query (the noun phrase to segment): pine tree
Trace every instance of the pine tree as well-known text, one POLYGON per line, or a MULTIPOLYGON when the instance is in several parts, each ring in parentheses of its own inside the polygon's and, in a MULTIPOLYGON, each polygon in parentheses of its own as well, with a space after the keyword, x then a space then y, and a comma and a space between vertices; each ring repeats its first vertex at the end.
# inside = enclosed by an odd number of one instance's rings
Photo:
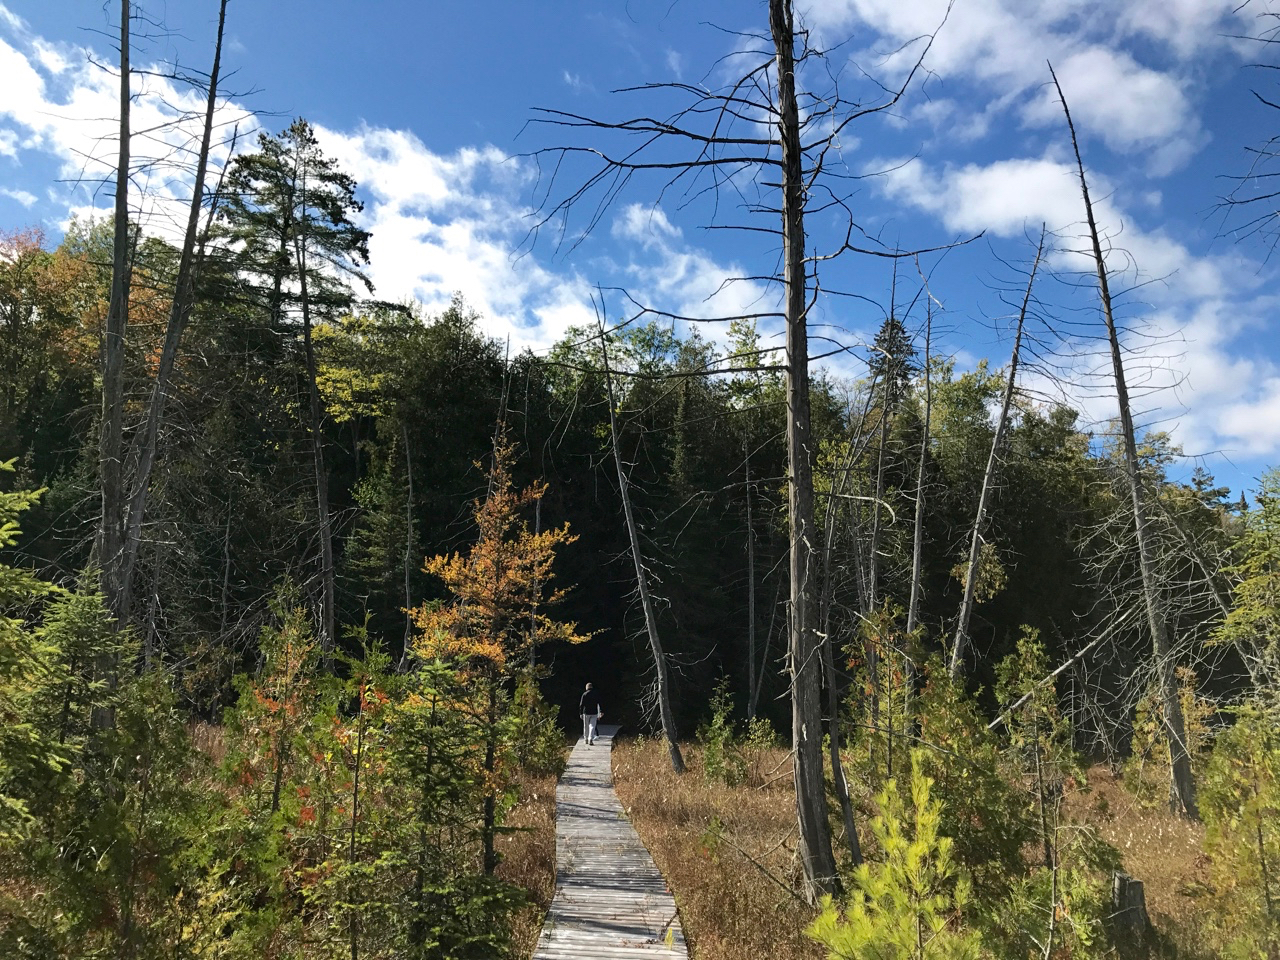
POLYGON ((1252 676, 1266 688, 1275 689, 1280 680, 1280 470, 1272 470, 1264 474, 1257 497, 1257 509, 1246 512, 1242 559, 1233 571, 1237 578, 1231 610, 1214 633, 1214 642, 1232 645, 1245 660, 1252 676))
POLYGON ((861 864, 854 875, 851 896, 843 912, 830 897, 824 898, 822 911, 807 932, 827 949, 830 960, 976 960, 982 955, 979 935, 960 926, 971 893, 968 877, 955 861, 952 840, 941 834, 942 806, 931 794, 933 782, 922 770, 919 750, 912 753, 910 799, 904 798, 895 778, 889 781, 877 800, 881 813, 871 821, 871 828, 882 855, 882 862, 861 864))
POLYGON ((1219 736, 1204 776, 1199 807, 1207 829, 1205 848, 1213 864, 1214 896, 1219 931, 1227 948, 1223 954, 1233 958, 1273 957, 1280 953, 1280 735, 1280 706, 1272 700, 1249 704, 1239 709, 1236 724, 1219 736))
MULTIPOLYGON (((22 615, 31 604, 46 599, 55 589, 24 570, 0 562, 0 842, 21 836, 32 819, 28 800, 38 782, 51 782, 70 761, 65 745, 36 723, 31 708, 39 691, 47 685, 57 651, 28 628, 22 615)), ((0 492, 0 550, 15 546, 19 535, 18 518, 38 500, 39 492, 0 492)), ((13 473, 14 461, 0 462, 0 472, 13 473)))
POLYGON ((323 433, 325 413, 319 390, 319 374, 313 335, 315 321, 349 309, 353 299, 351 280, 373 289, 359 269, 368 262, 368 234, 351 220, 363 207, 355 197, 356 182, 321 152, 313 127, 301 118, 276 137, 260 133, 257 153, 238 156, 228 177, 229 199, 221 213, 236 265, 260 300, 264 300, 271 330, 277 334, 292 332, 285 319, 292 305, 300 311, 305 386, 316 498, 321 588, 320 644, 327 657, 336 641, 336 588, 329 492, 323 433))

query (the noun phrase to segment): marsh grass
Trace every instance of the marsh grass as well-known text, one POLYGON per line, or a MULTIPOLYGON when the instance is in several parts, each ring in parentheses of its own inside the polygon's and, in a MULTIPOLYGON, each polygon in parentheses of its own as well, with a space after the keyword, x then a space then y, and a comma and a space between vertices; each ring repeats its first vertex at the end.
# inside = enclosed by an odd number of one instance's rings
POLYGON ((555 793, 557 778, 554 774, 534 774, 522 771, 518 779, 519 800, 506 816, 505 825, 513 830, 499 838, 498 845, 502 858, 497 869, 500 878, 524 890, 530 902, 511 917, 512 957, 532 957, 555 889, 556 857, 555 822, 555 793))
POLYGON ((1145 802, 1103 764, 1088 770, 1089 791, 1070 795, 1069 812, 1075 819, 1093 825, 1100 837, 1120 851, 1126 873, 1143 882, 1148 913, 1157 936, 1157 955, 1193 960, 1217 956, 1209 929, 1213 908, 1207 895, 1210 882, 1209 861, 1204 852, 1204 826, 1145 802))
POLYGON ((671 887, 679 908, 682 925, 697 960, 821 960, 824 950, 802 934, 817 913, 788 891, 795 888, 795 800, 786 749, 763 747, 751 761, 745 782, 731 786, 704 777, 701 746, 683 746, 689 771, 681 778, 672 773, 665 746, 659 741, 622 740, 615 745, 612 761, 615 786, 624 809, 671 887))

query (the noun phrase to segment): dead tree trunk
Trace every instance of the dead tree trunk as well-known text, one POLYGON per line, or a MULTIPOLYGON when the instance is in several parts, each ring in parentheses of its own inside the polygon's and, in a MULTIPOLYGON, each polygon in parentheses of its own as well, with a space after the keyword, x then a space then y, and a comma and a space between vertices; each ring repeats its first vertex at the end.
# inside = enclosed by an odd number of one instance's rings
MULTIPOLYGON (((886 376, 884 401, 881 405, 877 447, 876 470, 872 503, 872 524, 868 547, 867 568, 866 607, 862 615, 870 622, 880 622, 876 616, 879 603, 878 588, 880 544, 882 533, 881 507, 884 499, 885 458, 890 416, 889 392, 892 379, 886 376)), ((880 681, 880 637, 868 631, 865 635, 864 653, 870 690, 870 725, 873 732, 879 731, 882 689, 880 681)), ((892 744, 892 729, 886 731, 890 751, 892 744)))
MULTIPOLYGON (((924 507, 924 485, 931 426, 932 403, 931 358, 931 343, 933 300, 927 290, 924 364, 923 368, 925 399, 917 474, 913 536, 912 569, 906 623, 906 643, 910 646, 914 641, 914 636, 919 623, 923 552, 924 507)), ((904 733, 911 734, 914 728, 913 705, 916 681, 916 666, 913 653, 909 648, 903 653, 905 702, 903 706, 904 722, 904 733)))
POLYGON ((411 611, 413 607, 411 585, 413 565, 412 560, 412 549, 414 540, 413 513, 414 491, 411 452, 407 426, 402 420, 401 429, 407 479, 407 487, 405 507, 405 522, 406 526, 404 564, 405 629, 402 656, 399 668, 402 672, 407 670, 410 661, 413 620, 411 611))
POLYGON ((1089 192, 1078 141, 1065 96, 1051 66, 1051 73, 1064 110, 1076 158, 1098 282, 1101 305, 1109 342, 1123 437, 1124 459, 1130 493, 1145 611, 1153 643, 1153 650, 1162 702, 1163 718, 1171 765, 1170 804, 1174 811, 1195 819, 1198 815, 1187 738, 1175 672, 1176 666, 1157 579, 1154 551, 1143 495, 1134 426, 1127 387, 1122 351, 1114 318, 1107 270, 1089 192))
POLYGON ((637 585, 654 663, 656 694, 661 722, 673 769, 678 774, 684 773, 685 765, 678 743, 675 721, 671 705, 667 666, 657 627, 656 614, 648 586, 648 576, 644 566, 637 526, 634 519, 629 490, 629 483, 620 452, 612 377, 609 365, 605 330, 602 322, 599 329, 610 421, 611 439, 631 551, 636 573, 637 585))
POLYGON ((555 156, 529 242, 554 223, 561 242, 568 238, 561 219, 595 192, 599 201, 588 231, 633 176, 643 173, 667 177, 666 191, 677 181, 716 168, 713 192, 738 171, 755 179, 778 172, 779 207, 751 206, 752 211, 781 215, 785 347, 788 478, 790 607, 788 613, 788 670, 791 680, 793 755, 799 834, 798 848, 805 896, 811 900, 838 887, 825 792, 822 746, 821 665, 817 631, 817 567, 815 557, 814 499, 807 348, 808 269, 845 253, 895 257, 913 254, 859 246, 851 242, 856 229, 851 210, 847 238, 830 253, 806 257, 805 205, 818 184, 846 126, 893 107, 906 92, 932 45, 931 35, 898 89, 879 88, 884 97, 872 104, 843 97, 835 83, 827 96, 807 96, 803 120, 797 102, 797 62, 822 59, 823 53, 798 42, 791 0, 768 0, 770 43, 748 73, 717 91, 681 83, 645 84, 640 90, 664 90, 691 98, 690 105, 660 121, 642 115, 618 124, 557 110, 540 110, 541 121, 561 127, 643 138, 615 156, 596 145, 569 145, 532 151, 539 161, 555 156), (552 195, 557 172, 573 156, 599 167, 559 200, 552 195), (683 144, 693 155, 682 161, 659 149, 674 141, 683 144), (763 116, 769 118, 768 136, 758 124, 763 116), (739 122, 750 129, 730 130, 739 122))
POLYGON ((821 655, 827 698, 827 714, 829 733, 827 740, 829 761, 832 768, 833 784, 840 807, 851 859, 855 867, 863 861, 847 779, 844 771, 841 752, 843 740, 840 719, 840 686, 835 667, 832 616, 835 578, 834 563, 835 532, 837 528, 841 494, 847 483, 857 455, 855 442, 851 436, 848 455, 838 481, 833 476, 832 491, 825 516, 822 561, 823 575, 819 610, 821 655))
MULTIPOLYGON (((96 543, 101 585, 107 606, 119 629, 127 623, 130 601, 123 573, 124 498, 122 453, 123 439, 124 395, 123 375, 129 308, 130 268, 130 239, 128 197, 130 157, 130 106, 131 102, 130 33, 130 0, 121 0, 119 116, 119 142, 115 189, 114 226, 111 290, 102 348, 103 387, 99 447, 101 507, 96 543)), ((100 657, 95 668, 99 678, 114 690, 119 669, 114 657, 100 657)), ((114 711, 109 708, 95 708, 92 721, 96 730, 114 727, 114 711)))
POLYGON ((828 817, 822 754, 819 646, 814 628, 814 496, 811 460, 813 453, 810 425, 804 214, 805 190, 795 78, 793 17, 790 0, 769 0, 769 23, 776 54, 777 120, 782 159, 782 213, 786 338, 786 388, 791 600, 788 654, 792 688, 793 763, 799 831, 798 850, 803 868, 806 897, 812 900, 837 889, 837 878, 828 817))
POLYGON ((150 491, 150 478, 158 453, 158 435, 181 339, 195 302, 195 284, 200 264, 197 255, 197 244, 216 105, 227 0, 221 0, 213 61, 208 88, 203 130, 192 194, 167 328, 146 417, 127 513, 120 575, 125 596, 131 596, 133 572, 140 545, 142 527, 150 491))
POLYGON ((757 688, 756 645, 756 600, 754 530, 751 489, 750 442, 744 439, 744 450, 746 513, 747 530, 746 547, 748 566, 748 701, 747 715, 749 720, 755 719, 756 703, 755 692, 757 688))
POLYGON ((997 480, 1000 459, 1013 399, 1027 312, 1030 304, 1035 278, 1043 254, 1046 231, 1043 226, 1018 318, 1008 377, 983 479, 971 537, 964 589, 951 654, 949 672, 953 681, 957 681, 963 676, 965 650, 968 639, 968 629, 975 601, 975 593, 989 501, 997 480))
MULTIPOLYGON (((303 337, 309 404, 309 423, 316 491, 318 531, 320 541, 322 585, 320 647, 326 661, 331 658, 336 641, 335 580, 327 476, 323 445, 323 410, 318 388, 318 374, 312 335, 312 326, 306 264, 305 241, 301 231, 295 237, 295 248, 300 284, 299 292, 303 318, 303 337)), ((304 207, 300 218, 305 229, 306 211, 304 207)), ((305 185, 300 195, 305 194, 305 185)))
POLYGON ((776 615, 781 596, 781 583, 775 586, 775 599, 771 609, 770 625, 765 634, 763 647, 760 654, 760 663, 756 675, 756 682, 750 692, 750 708, 753 715, 757 707, 764 677, 768 664, 768 659, 776 622, 776 615))

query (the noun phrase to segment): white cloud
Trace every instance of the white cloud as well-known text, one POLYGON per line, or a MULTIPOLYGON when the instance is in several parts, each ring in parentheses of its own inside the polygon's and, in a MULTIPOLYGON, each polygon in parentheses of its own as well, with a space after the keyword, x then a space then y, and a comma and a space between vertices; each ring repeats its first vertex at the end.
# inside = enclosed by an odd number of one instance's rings
POLYGON ((363 216, 363 226, 370 230, 371 276, 380 298, 391 300, 417 299, 433 311, 445 308, 456 291, 481 313, 487 334, 510 340, 513 348, 545 349, 561 338, 570 325, 592 323, 591 285, 580 277, 552 273, 532 255, 515 255, 528 223, 519 195, 526 179, 520 164, 491 147, 468 148, 447 156, 435 153, 410 132, 369 127, 348 133, 318 129, 323 148, 354 176, 371 199, 363 216))
POLYGON ((643 204, 635 203, 626 206, 615 220, 611 231, 614 236, 636 241, 649 246, 659 243, 663 240, 678 238, 682 232, 672 224, 661 207, 655 204, 643 204))
POLYGON ((1058 229, 1082 219, 1078 185, 1073 168, 1057 160, 1014 158, 985 165, 971 164, 937 171, 920 162, 897 164, 888 162, 872 164, 870 169, 886 169, 882 182, 886 193, 893 199, 909 203, 938 217, 951 232, 974 233, 987 230, 1009 238, 1045 222, 1058 229))
MULTIPOLYGON (((1084 133, 1102 138, 1114 151, 1147 156, 1155 172, 1166 172, 1185 162, 1205 137, 1191 103, 1194 69, 1200 59, 1227 44, 1222 34, 1241 27, 1230 0, 1146 0, 1117 7, 1113 0, 963 0, 939 31, 950 0, 810 0, 806 19, 829 37, 841 39, 863 27, 879 37, 879 44, 856 55, 861 62, 892 73, 904 71, 922 51, 922 38, 937 33, 926 64, 944 80, 971 80, 992 100, 1021 112, 1026 123, 1036 126, 1061 124, 1060 112, 1048 106, 1046 61, 1053 61, 1084 133), (1175 60, 1160 67, 1139 63, 1121 44, 1135 37, 1157 39, 1175 60)), ((980 117, 991 104, 980 97, 964 111, 980 117)))
MULTIPOLYGON (((624 249, 630 257, 621 269, 633 302, 693 320, 699 334, 722 345, 728 327, 718 321, 779 310, 778 291, 767 284, 747 277, 753 272, 733 260, 724 263, 706 251, 685 242, 682 232, 672 224, 661 207, 654 204, 632 204, 621 209, 610 226, 613 236, 636 243, 624 249)), ((780 323, 764 317, 757 324, 766 341, 780 329, 780 323)))
POLYGON ((673 49, 667 48, 665 57, 668 70, 677 81, 683 80, 683 58, 680 53, 673 49))
MULTIPOLYGON (((1077 124, 1085 130, 1091 130, 1113 150, 1121 154, 1148 153, 1153 172, 1161 173, 1180 167, 1203 143, 1205 138, 1178 77, 1141 66, 1127 53, 1093 45, 1072 53, 1054 67, 1077 124)), ((1053 86, 1044 86, 1024 111, 1024 117, 1033 124, 1050 128, 1064 124, 1061 103, 1053 86)))
POLYGON ((1280 447, 1280 376, 1273 372, 1250 390, 1251 396, 1227 403, 1220 411, 1215 425, 1219 433, 1234 440, 1245 454, 1261 457, 1273 456, 1280 447))
MULTIPOLYGON (((1171 430, 1189 453, 1224 452, 1258 457, 1280 453, 1280 425, 1259 419, 1280 410, 1280 369, 1256 347, 1256 339, 1277 306, 1258 292, 1268 279, 1236 250, 1214 255, 1197 255, 1162 229, 1143 229, 1138 219, 1115 203, 1105 179, 1092 175, 1091 188, 1100 229, 1113 240, 1107 263, 1115 273, 1118 318, 1128 332, 1130 386, 1147 425, 1171 430), (1141 281, 1147 284, 1127 294, 1123 290, 1141 281)), ((915 161, 884 176, 880 183, 888 197, 930 213, 952 231, 1014 238, 1037 231, 1041 221, 1061 236, 1063 248, 1050 260, 1059 270, 1080 271, 1081 285, 1070 305, 1087 309, 1075 316, 1076 325, 1062 349, 1067 398, 1096 423, 1116 415, 1111 370, 1089 276, 1079 184, 1073 164, 1044 156, 940 168, 915 161), (1079 322, 1093 323, 1093 330, 1080 330, 1079 322)), ((1065 389, 1039 376, 1028 385, 1050 395, 1065 389)))
POLYGON ((13 200, 25 207, 29 208, 35 204, 38 198, 33 194, 27 191, 19 189, 0 188, 0 194, 13 200))
POLYGON ((910 121, 921 120, 928 124, 951 144, 967 144, 981 139, 989 133, 995 119, 993 110, 973 111, 952 98, 930 99, 918 104, 901 118, 901 126, 906 126, 910 121))
POLYGON ((1175 55, 1185 60, 1191 60, 1208 44, 1223 43, 1227 34, 1238 34, 1248 28, 1248 17, 1255 12, 1237 0, 1128 0, 1119 7, 1120 26, 1127 34, 1150 37, 1167 45, 1175 55))
POLYGON ((417 299, 433 310, 443 309, 456 291, 482 314, 486 332, 519 348, 547 349, 564 336, 569 327, 595 323, 591 300, 595 283, 616 284, 622 279, 637 301, 684 316, 719 317, 760 311, 767 292, 759 283, 736 280, 748 272, 736 264, 721 264, 705 252, 689 247, 660 206, 637 204, 622 207, 610 224, 610 236, 623 242, 624 264, 590 260, 580 250, 578 270, 552 269, 533 252, 521 251, 531 212, 520 198, 530 182, 528 169, 490 146, 438 155, 408 131, 366 128, 350 133, 319 129, 322 147, 355 177, 370 198, 362 222, 370 232, 371 277, 381 299, 417 299))
POLYGON ((53 74, 61 74, 69 68, 70 64, 64 54, 54 46, 42 40, 36 40, 33 44, 34 53, 45 70, 53 74))

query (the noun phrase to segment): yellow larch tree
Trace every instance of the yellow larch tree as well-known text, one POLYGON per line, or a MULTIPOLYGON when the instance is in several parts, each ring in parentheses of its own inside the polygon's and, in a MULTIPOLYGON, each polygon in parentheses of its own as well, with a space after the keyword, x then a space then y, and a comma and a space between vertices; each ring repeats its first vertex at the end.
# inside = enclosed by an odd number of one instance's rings
POLYGON ((521 675, 531 672, 532 654, 539 645, 551 642, 579 643, 587 639, 574 622, 556 620, 546 612, 564 598, 567 589, 552 587, 556 550, 577 540, 567 524, 546 530, 531 530, 524 513, 544 496, 548 485, 540 482, 518 490, 511 475, 516 449, 502 428, 495 437, 487 494, 473 503, 473 516, 477 531, 476 542, 467 550, 428 559, 423 569, 441 580, 452 598, 440 603, 428 603, 411 611, 419 634, 415 647, 419 659, 446 661, 457 668, 478 696, 484 744, 485 792, 482 835, 485 873, 492 873, 498 864, 494 841, 497 825, 497 803, 506 779, 500 767, 499 749, 511 693, 521 675))

